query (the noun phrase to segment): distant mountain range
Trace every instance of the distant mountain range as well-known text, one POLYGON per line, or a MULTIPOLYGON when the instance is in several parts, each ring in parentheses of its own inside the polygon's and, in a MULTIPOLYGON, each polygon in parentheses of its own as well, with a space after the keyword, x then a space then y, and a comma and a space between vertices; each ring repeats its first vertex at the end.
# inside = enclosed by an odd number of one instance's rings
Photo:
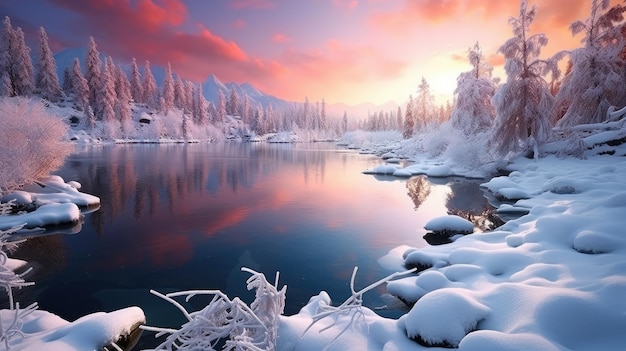
MULTIPOLYGON (((271 104, 274 108, 279 109, 293 105, 295 103, 302 103, 304 100, 296 102, 288 101, 260 91, 249 83, 240 83, 230 82, 224 83, 214 74, 210 74, 204 82, 202 82, 203 93, 206 99, 212 103, 217 104, 219 91, 223 93, 227 99, 230 95, 233 88, 241 98, 246 94, 252 104, 259 104, 265 107, 271 104)), ((326 112, 328 117, 342 117, 345 111, 350 118, 365 118, 370 114, 377 113, 382 110, 386 112, 396 112, 398 104, 394 102, 389 102, 382 105, 367 103, 356 105, 351 105, 340 103, 330 104, 326 104, 326 112)), ((87 51, 87 48, 68 48, 54 55, 56 61, 59 78, 62 82, 65 67, 73 65, 74 58, 79 58, 82 67, 84 72, 84 63, 87 51)), ((164 79, 166 71, 164 67, 153 65, 151 69, 157 83, 160 87, 164 79)), ((120 64, 130 73, 130 63, 120 64)), ((137 62, 141 71, 143 71, 144 62, 137 62)), ((104 63, 105 55, 101 52, 101 59, 104 63)))

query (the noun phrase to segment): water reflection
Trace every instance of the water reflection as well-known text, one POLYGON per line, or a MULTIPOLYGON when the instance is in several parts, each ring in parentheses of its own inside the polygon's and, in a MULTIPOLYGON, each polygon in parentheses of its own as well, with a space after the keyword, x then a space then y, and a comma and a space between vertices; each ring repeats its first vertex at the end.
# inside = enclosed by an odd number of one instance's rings
MULTIPOLYGON (((82 230, 78 235, 53 236, 64 258, 51 265, 45 256, 31 255, 38 264, 58 267, 51 271, 41 272, 29 278, 37 282, 36 298, 42 308, 71 319, 93 312, 137 305, 145 309, 150 325, 176 326, 180 314, 149 294, 148 290, 220 289, 232 296, 253 297, 245 288, 246 274, 239 270, 244 264, 273 277, 280 270, 282 282, 288 285, 286 313, 293 314, 320 290, 325 290, 337 301, 347 298, 350 292, 348 284, 354 266, 359 266, 357 289, 389 274, 376 260, 398 245, 425 246, 423 225, 433 217, 465 211, 479 217, 481 205, 474 204, 483 197, 476 184, 465 186, 463 180, 446 180, 446 184, 434 184, 423 176, 406 180, 394 178, 381 181, 360 172, 379 164, 379 158, 334 149, 333 144, 309 144, 285 145, 224 143, 226 144, 87 146, 71 157, 59 174, 68 180, 77 180, 83 185, 82 190, 100 197, 102 202, 101 210, 86 215, 82 230)), ((365 296, 365 304, 373 307, 385 304, 376 294, 365 296)), ((151 347, 148 340, 141 347, 151 347)))

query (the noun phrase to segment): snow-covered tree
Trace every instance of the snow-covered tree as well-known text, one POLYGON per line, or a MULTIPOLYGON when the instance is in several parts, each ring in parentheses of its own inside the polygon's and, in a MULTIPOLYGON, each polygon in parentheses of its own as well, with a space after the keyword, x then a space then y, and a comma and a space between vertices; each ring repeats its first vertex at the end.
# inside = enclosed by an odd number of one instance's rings
POLYGON ((217 121, 222 123, 225 119, 226 113, 227 113, 226 108, 226 99, 222 91, 220 89, 218 92, 218 96, 217 117, 217 121))
POLYGON ((199 125, 206 125, 208 122, 208 111, 207 107, 208 103, 204 96, 203 91, 202 84, 197 84, 195 88, 195 96, 194 101, 195 99, 194 107, 195 109, 194 113, 195 119, 199 125))
POLYGON ((472 66, 472 70, 467 72, 461 73, 457 79, 457 87, 455 91, 455 105, 450 120, 453 126, 468 135, 484 130, 491 126, 492 121, 495 117, 495 110, 492 103, 492 99, 496 91, 496 85, 492 77, 492 72, 493 68, 486 62, 481 49, 477 42, 473 47, 468 50, 468 55, 469 61, 472 66))
POLYGON ((174 105, 174 83, 172 71, 170 62, 167 63, 166 71, 163 83, 161 95, 163 104, 161 107, 161 111, 166 115, 173 109, 174 105))
POLYGON ((238 94, 234 86, 231 90, 230 96, 226 107, 227 109, 227 114, 232 115, 239 115, 240 105, 240 99, 238 94))
POLYGON ((412 96, 410 94, 406 109, 403 127, 403 138, 406 139, 410 138, 414 133, 415 119, 413 110, 414 108, 414 101, 412 96))
POLYGON ((0 96, 7 97, 13 96, 14 94, 12 83, 9 75, 7 72, 3 72, 0 77, 0 96))
POLYGON ((130 101, 131 103, 132 97, 131 90, 127 75, 119 66, 115 70, 115 90, 116 94, 115 105, 115 112, 117 119, 121 122, 122 131, 126 134, 130 132, 131 112, 130 101))
POLYGON ((96 103, 101 85, 102 68, 102 64, 99 51, 97 50, 97 46, 93 37, 91 36, 89 40, 85 64, 85 76, 89 89, 89 101, 90 105, 95 107, 95 113, 99 114, 98 108, 96 103))
POLYGON ((403 126, 403 120, 401 108, 399 105, 397 110, 396 117, 396 128, 397 130, 401 130, 403 126))
POLYGON ((141 81, 141 77, 137 63, 135 58, 133 57, 131 64, 131 77, 130 81, 131 93, 134 102, 140 103, 145 102, 144 99, 143 87, 141 81))
POLYGON ((556 105, 560 108, 555 109, 553 116, 554 120, 558 120, 558 126, 565 127, 583 124, 603 122, 606 118, 606 113, 610 105, 617 105, 621 106, 625 103, 624 94, 625 77, 624 60, 621 55, 625 45, 625 41, 621 31, 623 27, 624 15, 626 8, 623 4, 618 4, 609 9, 609 0, 591 0, 591 15, 584 21, 576 21, 569 26, 573 36, 581 32, 585 35, 582 40, 583 46, 571 52, 571 70, 563 80, 561 88, 556 97, 556 105), (564 105, 570 105, 563 116, 561 109, 564 105))
MULTIPOLYGON (((115 105, 116 101, 115 82, 115 67, 110 56, 105 59, 105 68, 102 73, 101 78, 101 86, 96 97, 96 114, 99 119, 107 123, 110 123, 115 120, 115 105)), ((110 137, 114 137, 114 135, 109 135, 110 137)))
POLYGON ((15 47, 13 52, 12 63, 13 66, 12 71, 14 73, 13 84, 13 89, 16 95, 26 96, 32 94, 35 88, 35 83, 33 75, 33 63, 30 58, 30 48, 26 44, 24 37, 24 33, 20 27, 15 30, 15 47))
POLYGON ((348 122, 347 113, 345 110, 342 119, 341 129, 342 133, 346 133, 348 130, 348 122))
POLYGON ((80 109, 86 112, 89 105, 89 89, 87 81, 83 76, 78 57, 74 59, 71 74, 71 80, 72 92, 74 96, 74 104, 80 109))
POLYGON ((174 84, 174 106, 180 109, 182 109, 185 104, 185 97, 184 84, 181 78, 179 76, 175 79, 174 84))
POLYGON ((433 120, 435 110, 434 97, 431 91, 428 83, 423 76, 420 84, 419 84, 416 97, 413 104, 413 115, 415 123, 415 128, 419 130, 422 129, 432 122, 433 120))
POLYGON ((150 61, 146 60, 143 78, 143 85, 142 83, 143 91, 143 100, 149 108, 153 108, 157 107, 159 102, 159 97, 156 82, 152 73, 150 65, 150 61))
POLYGON ((546 45, 548 40, 545 34, 529 34, 530 26, 536 16, 536 6, 528 7, 527 0, 521 0, 519 18, 510 17, 509 22, 513 28, 514 37, 506 41, 499 50, 505 57, 505 70, 507 74, 507 80, 496 93, 493 99, 496 113, 491 143, 496 146, 498 152, 505 154, 511 151, 518 151, 524 148, 533 147, 547 139, 550 129, 550 114, 553 104, 553 99, 543 75, 549 72, 557 70, 557 58, 549 60, 539 60, 540 49, 546 45))
POLYGON ((47 111, 43 104, 26 98, 0 98, 0 140, 9 141, 0 143, 0 190, 8 190, 35 181, 55 170, 63 164, 65 158, 72 150, 71 144, 61 141, 66 132, 66 126, 64 122, 47 111))
POLYGON ((70 66, 66 66, 63 71, 63 76, 62 89, 64 93, 64 94, 69 95, 72 93, 72 69, 70 66))
POLYGON ((38 67, 36 77, 36 87, 43 98, 53 102, 59 101, 63 94, 58 79, 56 63, 49 46, 47 35, 44 28, 40 26, 39 33, 39 52, 38 67))
POLYGON ((323 98, 321 103, 320 120, 320 129, 325 130, 327 127, 326 105, 324 100, 323 98))

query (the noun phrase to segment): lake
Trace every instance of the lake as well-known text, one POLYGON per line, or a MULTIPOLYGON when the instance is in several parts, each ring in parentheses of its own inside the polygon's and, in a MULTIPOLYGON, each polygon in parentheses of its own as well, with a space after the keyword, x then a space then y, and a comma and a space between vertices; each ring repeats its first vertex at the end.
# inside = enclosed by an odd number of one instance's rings
MULTIPOLYGON (((49 235, 27 241, 14 253, 15 257, 29 260, 36 270, 26 278, 37 285, 18 291, 17 298, 23 305, 37 300, 41 308, 69 320, 97 311, 108 311, 134 305, 144 308, 149 326, 177 327, 184 321, 182 315, 170 304, 150 294, 149 289, 165 292, 190 289, 220 289, 231 297, 239 296, 249 304, 254 295, 246 290, 245 281, 249 275, 240 271, 242 265, 264 273, 270 282, 280 270, 280 285, 288 285, 285 315, 295 314, 310 298, 321 290, 327 291, 335 303, 340 303, 350 295, 349 282, 354 265, 360 267, 356 282, 357 290, 391 273, 377 261, 398 245, 425 246, 423 225, 430 219, 450 213, 469 215, 478 223, 484 222, 489 206, 476 180, 448 178, 433 182, 422 176, 405 179, 365 175, 360 172, 383 162, 379 158, 343 149, 330 143, 293 144, 242 143, 176 144, 98 145, 81 147, 57 173, 67 180, 76 180, 82 184, 81 191, 101 197, 101 209, 85 214, 82 225, 64 230, 69 234, 49 235)), ((372 308, 383 305, 384 286, 365 295, 364 305, 372 308)), ((157 345, 152 334, 145 331, 139 346, 146 347, 157 345)), ((203 308, 207 301, 199 298, 186 305, 192 310, 203 308)), ((398 311, 381 311, 384 316, 398 316, 398 311)))

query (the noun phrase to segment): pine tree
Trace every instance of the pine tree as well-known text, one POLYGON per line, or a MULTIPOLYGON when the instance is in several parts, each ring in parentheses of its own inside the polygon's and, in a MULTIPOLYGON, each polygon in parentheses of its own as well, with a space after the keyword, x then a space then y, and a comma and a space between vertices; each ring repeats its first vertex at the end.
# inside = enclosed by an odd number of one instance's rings
POLYGON ((398 106, 396 117, 396 129, 401 130, 403 126, 403 120, 401 108, 402 107, 398 106))
POLYGON ((413 104, 413 116, 414 120, 415 128, 422 129, 432 122, 435 108, 434 101, 434 97, 430 90, 430 86, 423 76, 421 82, 418 87, 417 94, 413 104))
POLYGON ((348 130, 348 122, 347 113, 345 110, 343 116, 342 120, 341 129, 342 133, 346 133, 348 130))
MULTIPOLYGON (((11 94, 6 96, 12 96, 15 94, 13 82, 14 77, 12 60, 13 60, 16 38, 15 31, 11 24, 10 18, 6 16, 3 22, 3 27, 0 45, 0 71, 3 75, 3 81, 8 81, 11 89, 3 89, 5 93, 9 93, 11 94)), ((6 85, 6 82, 2 83, 6 85)))
POLYGON ((200 125, 206 125, 208 122, 208 117, 207 102, 204 96, 203 91, 202 84, 197 84, 195 91, 195 105, 194 103, 195 109, 196 119, 200 125))
POLYGON ((101 82, 102 70, 101 68, 102 64, 98 50, 94 39, 91 35, 89 39, 88 47, 85 64, 86 71, 84 76, 87 81, 89 89, 89 103, 91 106, 95 106, 95 114, 98 115, 100 114, 96 103, 100 88, 102 84, 101 82))
POLYGON ((227 114, 232 115, 239 115, 239 110, 240 106, 238 93, 237 92, 234 86, 231 90, 231 91, 227 106, 227 111, 226 109, 227 114))
POLYGON ((90 130, 94 130, 96 125, 96 120, 94 112, 91 106, 89 105, 88 105, 86 110, 85 111, 87 122, 87 129, 90 130))
POLYGON ((34 91, 34 84, 33 65, 30 56, 30 48, 26 45, 25 40, 24 33, 19 26, 15 31, 16 45, 12 60, 13 67, 13 71, 15 74, 13 81, 14 89, 16 95, 25 96, 32 95, 34 91))
POLYGON ((39 33, 39 53, 38 68, 36 78, 36 86, 43 98, 53 102, 59 101, 63 94, 58 80, 56 63, 49 46, 47 35, 44 28, 40 26, 39 33))
POLYGON ((115 71, 115 90, 116 94, 115 107, 115 113, 117 118, 120 122, 124 133, 126 135, 130 132, 131 112, 131 108, 130 103, 132 99, 130 84, 126 74, 119 66, 115 71))
POLYGON ((166 71, 163 83, 161 95, 163 103, 161 110, 165 116, 173 109, 174 105, 174 84, 171 66, 170 62, 167 63, 166 71))
POLYGON ((553 114, 553 120, 558 120, 558 127, 568 127, 580 124, 603 122, 606 118, 606 113, 610 105, 621 106, 625 103, 623 88, 626 83, 625 78, 624 60, 621 56, 625 46, 624 39, 621 32, 626 6, 619 4, 609 9, 609 1, 603 0, 591 0, 591 15, 584 21, 576 21, 570 25, 570 30, 574 36, 581 32, 585 34, 582 40, 583 47, 571 51, 571 70, 563 80, 561 88, 556 97, 555 110, 553 114), (569 105, 564 115, 561 116, 563 106, 569 105))
MULTIPOLYGON (((107 57, 105 61, 105 68, 101 76, 101 87, 98 94, 96 96, 97 115, 99 119, 109 124, 115 120, 115 105, 116 101, 115 84, 115 67, 111 57, 107 57)), ((109 137, 113 137, 116 135, 109 135, 109 137)))
POLYGON ((87 112, 87 107, 90 107, 89 100, 89 89, 87 81, 84 77, 81 70, 79 60, 78 58, 74 58, 71 74, 71 79, 72 92, 74 96, 74 104, 80 109, 87 112))
POLYGON ((14 95, 14 93, 12 83, 10 78, 8 72, 3 72, 1 76, 0 77, 0 96, 2 96, 9 97, 14 95))
POLYGON ((142 85, 143 89, 143 100, 149 108, 155 108, 158 106, 159 100, 158 92, 156 82, 152 73, 150 65, 150 61, 146 60, 142 85))
POLYGON ((320 129, 325 130, 327 127, 326 105, 324 99, 322 99, 320 117, 320 129))
POLYGON ((65 95, 70 95, 72 92, 73 87, 72 86, 72 76, 71 67, 67 65, 64 69, 63 74, 63 78, 62 89, 65 95))
POLYGON ((184 84, 181 78, 177 77, 175 80, 174 85, 174 106, 180 109, 184 107, 185 103, 185 99, 184 84))
POLYGON ((133 57, 131 65, 131 81, 130 79, 131 94, 134 102, 139 103, 145 103, 144 96, 143 87, 141 81, 141 77, 137 63, 135 58, 133 57))
POLYGON ((514 37, 505 42, 499 50, 505 57, 505 70, 507 74, 507 81, 495 94, 493 101, 496 111, 496 115, 491 142, 501 154, 530 147, 536 148, 537 144, 545 141, 548 137, 550 129, 549 117, 553 104, 553 98, 550 93, 548 85, 542 77, 543 74, 556 69, 557 65, 555 60, 539 60, 540 49, 547 44, 547 37, 543 34, 529 35, 529 28, 536 15, 536 5, 528 9, 527 0, 521 0, 519 18, 510 18, 509 22, 513 28, 514 37))
POLYGON ((223 122, 225 121, 226 113, 226 99, 222 91, 220 89, 218 92, 218 96, 217 117, 217 121, 219 122, 223 122))
POLYGON ((414 109, 414 101, 412 96, 410 94, 406 109, 405 114, 403 129, 403 139, 407 139, 414 135, 414 127, 415 125, 413 107, 414 109))
MULTIPOLYGON (((457 87, 455 91, 455 105, 450 120, 454 127, 468 135, 485 130, 490 127, 495 116, 495 109, 492 103, 492 99, 496 91, 496 85, 492 77, 492 72, 493 68, 486 62, 481 49, 477 42, 474 46, 468 49, 468 57, 469 61, 472 66, 472 70, 467 72, 461 73, 457 79, 457 87)), ((445 109, 442 114, 446 114, 445 109)))

